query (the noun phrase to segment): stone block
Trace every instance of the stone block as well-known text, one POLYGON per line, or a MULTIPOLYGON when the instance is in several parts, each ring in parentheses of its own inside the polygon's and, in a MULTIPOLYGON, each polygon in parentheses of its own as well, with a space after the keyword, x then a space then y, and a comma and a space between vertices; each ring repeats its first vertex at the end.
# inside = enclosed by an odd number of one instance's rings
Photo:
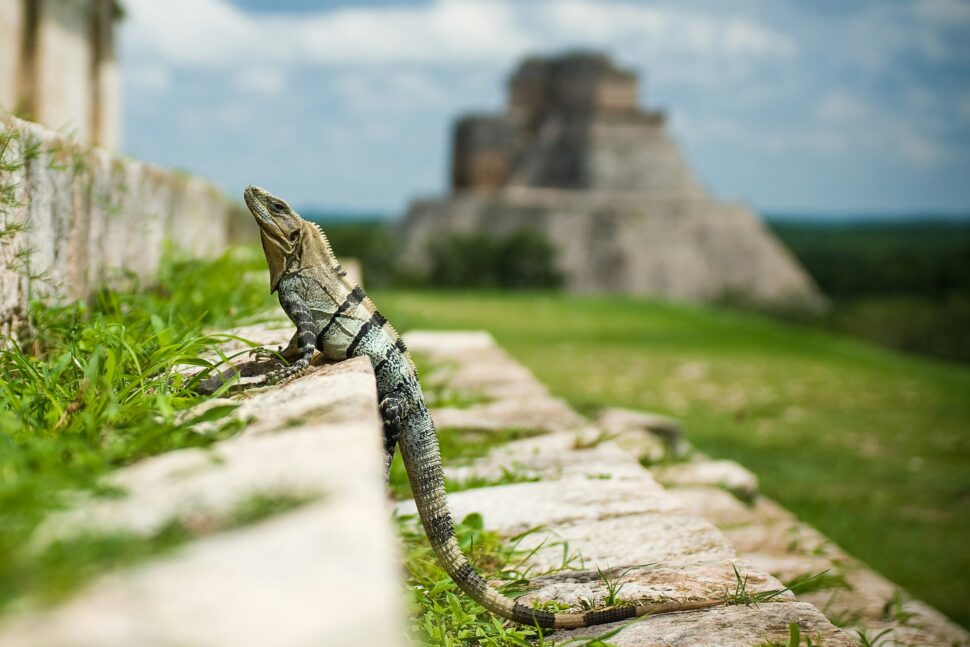
POLYGON ((753 499, 758 493, 758 478, 751 472, 735 462, 726 460, 702 460, 697 461, 658 466, 652 470, 658 481, 669 487, 700 486, 713 486, 723 488, 747 499, 753 499))
POLYGON ((625 479, 643 480, 646 473, 633 456, 613 442, 601 442, 591 445, 583 445, 596 433, 595 429, 576 432, 558 432, 506 443, 492 450, 487 456, 468 465, 446 467, 446 474, 459 481, 475 478, 494 479, 500 478, 509 469, 526 477, 549 479, 572 477, 594 479, 625 479))
MULTIPOLYGON (((819 611, 810 604, 794 602, 778 602, 749 606, 726 606, 703 610, 658 615, 630 624, 608 639, 610 644, 622 647, 746 647, 765 642, 787 644, 789 636, 789 624, 794 623, 798 625, 803 636, 809 636, 815 643, 829 647, 858 647, 858 640, 846 632, 831 625, 819 611)), ((621 625, 613 625, 562 632, 562 638, 595 637, 621 625)))
MULTIPOLYGON (((192 528, 218 522, 251 496, 289 494, 309 498, 309 504, 240 528, 216 532, 132 568, 102 575, 64 602, 50 608, 24 606, 0 622, 0 644, 33 647, 281 645, 306 646, 404 645, 405 639, 398 552, 383 484, 382 423, 378 412, 374 376, 367 358, 359 358, 317 369, 280 387, 247 391, 236 414, 253 420, 248 430, 205 451, 188 448, 151 458, 113 473, 107 481, 125 491, 125 497, 107 500, 78 496, 68 510, 49 519, 32 538, 37 549, 56 539, 69 542, 76 533, 122 531, 149 536, 175 519, 192 528)), ((279 337, 279 330, 250 330, 253 336, 279 337)))

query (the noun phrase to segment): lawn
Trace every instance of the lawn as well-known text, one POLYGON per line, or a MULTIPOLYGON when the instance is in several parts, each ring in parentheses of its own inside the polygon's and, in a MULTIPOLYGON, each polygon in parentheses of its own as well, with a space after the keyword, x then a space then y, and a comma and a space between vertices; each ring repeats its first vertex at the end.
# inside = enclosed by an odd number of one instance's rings
POLYGON ((678 416, 686 423, 691 442, 712 455, 737 460, 759 475, 763 491, 821 530, 858 557, 967 627, 970 621, 970 427, 970 367, 902 355, 858 341, 750 315, 622 297, 586 297, 559 295, 397 291, 372 294, 383 312, 398 328, 485 329, 555 392, 585 412, 606 405, 635 407, 678 416))

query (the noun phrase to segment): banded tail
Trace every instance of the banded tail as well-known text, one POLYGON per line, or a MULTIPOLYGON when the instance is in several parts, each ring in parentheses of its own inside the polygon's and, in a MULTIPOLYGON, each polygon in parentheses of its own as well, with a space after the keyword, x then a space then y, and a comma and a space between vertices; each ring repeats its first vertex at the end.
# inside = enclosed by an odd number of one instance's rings
POLYGON ((408 422, 399 442, 400 448, 419 515, 439 564, 463 591, 486 609, 504 618, 526 625, 557 629, 578 628, 615 622, 644 615, 712 607, 722 603, 711 601, 688 603, 661 603, 637 606, 617 607, 580 613, 555 613, 533 609, 501 594, 487 583, 468 561, 462 552, 456 538, 453 523, 447 503, 443 472, 437 436, 429 414, 425 411, 408 422))

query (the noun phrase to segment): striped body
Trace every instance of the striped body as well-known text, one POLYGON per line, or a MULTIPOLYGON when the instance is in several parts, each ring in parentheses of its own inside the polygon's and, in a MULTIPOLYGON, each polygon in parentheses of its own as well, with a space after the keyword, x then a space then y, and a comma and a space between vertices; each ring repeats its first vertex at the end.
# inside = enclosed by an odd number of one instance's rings
POLYGON ((380 407, 384 421, 385 475, 387 479, 395 447, 399 445, 419 515, 439 563, 464 592, 489 610, 509 620, 545 628, 573 628, 613 622, 645 614, 714 606, 713 602, 618 607, 578 614, 564 614, 535 610, 518 603, 489 586, 465 558, 456 539, 446 497, 444 477, 436 431, 419 384, 417 372, 402 340, 358 285, 351 284, 331 251, 327 238, 317 227, 303 220, 282 201, 255 186, 246 189, 245 199, 258 223, 271 275, 271 289, 278 291, 280 304, 298 329, 282 355, 293 362, 268 376, 271 383, 294 377, 306 368, 315 349, 328 359, 339 360, 360 356, 369 357, 375 373, 380 407))

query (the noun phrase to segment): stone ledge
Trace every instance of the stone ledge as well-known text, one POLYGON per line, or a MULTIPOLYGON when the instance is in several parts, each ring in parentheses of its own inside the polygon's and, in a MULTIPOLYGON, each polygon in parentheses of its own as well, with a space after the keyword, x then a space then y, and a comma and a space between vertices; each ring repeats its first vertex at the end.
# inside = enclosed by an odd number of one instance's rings
MULTIPOLYGON (((382 424, 378 413, 374 374, 366 357, 314 369, 310 374, 281 386, 245 391, 235 415, 253 419, 247 430, 206 450, 188 449, 163 454, 114 473, 108 481, 128 492, 122 499, 100 500, 80 496, 72 509, 49 520, 34 537, 39 547, 55 539, 69 540, 76 532, 121 530, 148 536, 172 520, 220 519, 253 494, 291 494, 317 497, 303 506, 253 524, 204 536, 133 568, 103 574, 64 603, 51 608, 23 608, 0 623, 0 643, 27 647, 218 646, 255 645, 308 646, 404 645, 405 637, 400 560, 383 483, 382 424)), ((252 330, 266 342, 289 338, 290 329, 252 330)))
MULTIPOLYGON (((816 608, 809 603, 782 602, 748 606, 729 606, 653 616, 631 624, 616 635, 609 638, 609 643, 621 647, 750 647, 759 642, 772 641, 788 645, 789 623, 797 623, 803 636, 810 636, 815 643, 827 647, 858 647, 858 641, 830 624, 816 608)), ((591 637, 600 635, 605 631, 602 626, 561 633, 565 637, 591 637)))

